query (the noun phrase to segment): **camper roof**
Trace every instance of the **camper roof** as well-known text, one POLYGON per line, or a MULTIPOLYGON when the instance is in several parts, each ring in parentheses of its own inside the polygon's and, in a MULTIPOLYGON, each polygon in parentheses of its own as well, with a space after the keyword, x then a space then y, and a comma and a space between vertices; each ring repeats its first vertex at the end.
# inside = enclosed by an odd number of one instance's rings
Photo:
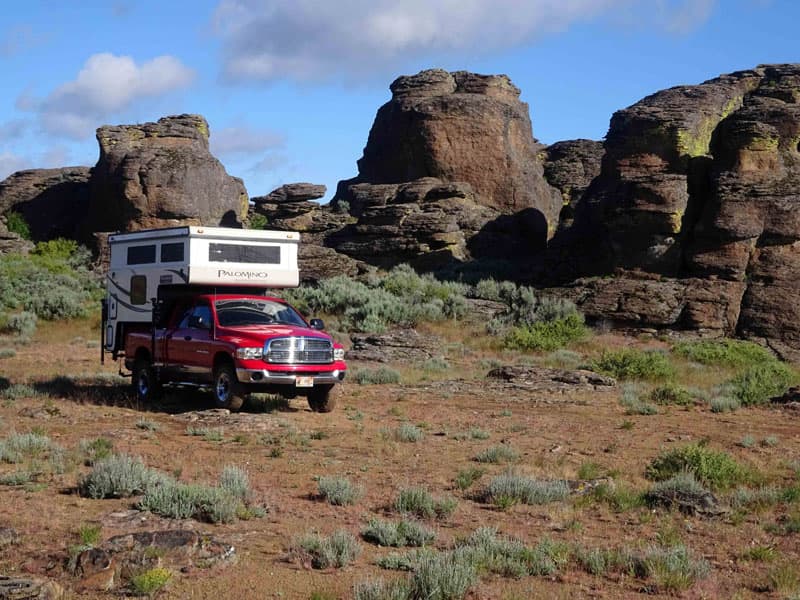
POLYGON ((204 237, 220 239, 233 239, 239 241, 270 241, 299 240, 299 233, 290 231, 261 230, 198 226, 183 226, 168 228, 143 230, 135 232, 111 234, 108 239, 110 244, 117 243, 169 238, 192 237, 204 237))

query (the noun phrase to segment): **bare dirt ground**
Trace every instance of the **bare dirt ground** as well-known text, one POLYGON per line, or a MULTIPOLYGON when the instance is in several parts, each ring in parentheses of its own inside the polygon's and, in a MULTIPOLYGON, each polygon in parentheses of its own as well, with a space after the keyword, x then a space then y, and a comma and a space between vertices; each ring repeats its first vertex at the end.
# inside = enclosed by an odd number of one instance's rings
MULTIPOLYGON (((81 526, 100 524, 102 540, 127 532, 177 528, 197 531, 234 546, 234 558, 207 568, 191 566, 175 574, 160 598, 351 598, 353 583, 370 578, 406 576, 376 567, 375 559, 392 551, 362 541, 362 554, 344 569, 314 570, 288 552, 299 536, 314 531, 327 534, 343 528, 358 536, 371 517, 396 518, 392 505, 399 489, 413 485, 459 499, 451 518, 428 522, 438 534, 433 546, 443 549, 485 525, 533 544, 545 537, 589 548, 641 547, 671 535, 711 563, 710 575, 679 595, 689 598, 780 598, 793 583, 775 588, 776 569, 785 578, 798 577, 799 535, 770 533, 765 529, 792 508, 781 505, 714 518, 688 517, 676 511, 640 507, 616 513, 604 503, 575 498, 539 506, 517 505, 503 511, 471 499, 474 490, 509 466, 489 463, 481 479, 464 492, 453 483, 459 469, 478 465, 472 457, 489 446, 507 443, 519 452, 516 472, 545 479, 577 479, 581 467, 594 462, 596 471, 613 476, 619 485, 643 490, 652 484, 643 477, 646 464, 662 450, 701 440, 756 468, 779 486, 794 482, 789 464, 800 457, 800 415, 782 409, 754 408, 716 415, 705 406, 664 407, 654 416, 627 415, 619 402, 619 389, 584 386, 556 391, 531 391, 486 380, 487 358, 513 362, 519 357, 493 354, 462 331, 452 343, 461 350, 447 357, 455 369, 422 376, 410 365, 396 365, 408 383, 392 385, 345 384, 338 408, 330 414, 311 413, 302 398, 287 405, 250 403, 238 416, 212 411, 201 394, 175 394, 157 407, 132 406, 121 382, 98 380, 96 373, 115 374, 117 364, 98 365, 99 349, 86 341, 92 335, 89 323, 42 327, 31 344, 16 347, 16 356, 0 359, 0 374, 12 384, 47 382, 60 375, 93 375, 92 382, 0 402, 0 439, 14 432, 41 432, 76 456, 82 440, 109 439, 115 451, 142 457, 146 464, 192 482, 215 482, 226 464, 246 468, 257 497, 267 509, 266 517, 215 525, 192 520, 173 521, 135 510, 136 498, 95 500, 78 496, 75 482, 90 469, 75 458, 62 474, 47 475, 34 485, 0 486, 0 528, 14 528, 17 542, 0 547, 0 575, 44 578, 58 582, 70 597, 120 598, 125 591, 80 591, 83 583, 65 567, 81 526), (352 506, 332 506, 316 498, 318 475, 343 475, 364 488, 362 499, 352 506), (395 441, 387 433, 405 421, 424 429, 425 437, 417 443, 395 441), (773 547, 772 560, 758 561, 743 557, 749 547, 773 547), (188 434, 186 428, 203 426, 221 432, 221 441, 188 434), (458 435, 472 428, 487 431, 488 440, 458 435)), ((615 574, 593 576, 571 563, 548 577, 483 577, 467 597, 474 599, 567 598, 624 598, 669 596, 634 576, 615 574)), ((593 348, 639 342, 607 334, 593 339, 593 348)), ((11 473, 15 465, 0 464, 0 475, 11 473)))

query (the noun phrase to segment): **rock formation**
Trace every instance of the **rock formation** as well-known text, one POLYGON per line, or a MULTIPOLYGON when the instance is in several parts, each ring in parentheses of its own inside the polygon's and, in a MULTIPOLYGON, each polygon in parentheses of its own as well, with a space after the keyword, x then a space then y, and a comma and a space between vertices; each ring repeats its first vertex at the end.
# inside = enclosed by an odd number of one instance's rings
POLYGON ((345 200, 352 204, 355 199, 349 193, 357 183, 382 184, 398 184, 428 177, 437 178, 445 182, 465 182, 471 185, 480 204, 508 213, 532 208, 541 212, 546 226, 539 236, 544 240, 555 228, 561 203, 558 193, 545 182, 536 152, 527 105, 519 100, 520 92, 505 75, 484 76, 461 71, 452 73, 436 69, 398 78, 391 85, 392 99, 378 110, 363 156, 358 162, 359 174, 355 179, 340 183, 336 201, 345 200))
POLYGON ((800 91, 800 65, 767 65, 725 76, 694 86, 683 86, 659 92, 614 115, 606 141, 602 170, 578 205, 574 227, 551 246, 551 263, 565 265, 555 258, 554 250, 572 255, 570 278, 581 273, 617 273, 617 278, 571 282, 566 291, 591 315, 647 325, 709 329, 763 340, 785 356, 800 357, 800 304, 796 301, 800 271, 800 91))
POLYGON ((557 142, 545 148, 543 154, 544 177, 550 185, 556 188, 561 192, 563 205, 559 217, 559 228, 563 229, 571 226, 577 207, 593 180, 600 174, 602 158, 604 154, 603 142, 585 139, 565 141, 557 142))
POLYGON ((14 173, 0 183, 0 215, 13 211, 19 213, 27 222, 33 239, 38 241, 60 237, 77 238, 79 228, 85 220, 89 206, 89 189, 90 167, 66 167, 64 168, 24 170, 14 173))
POLYGON ((141 229, 186 224, 238 226, 247 213, 248 205, 247 194, 241 179, 229 176, 220 162, 209 153, 209 126, 203 117, 196 115, 180 115, 141 125, 103 126, 96 131, 100 149, 100 158, 93 170, 90 185, 89 215, 87 232, 122 230, 132 231, 141 229))

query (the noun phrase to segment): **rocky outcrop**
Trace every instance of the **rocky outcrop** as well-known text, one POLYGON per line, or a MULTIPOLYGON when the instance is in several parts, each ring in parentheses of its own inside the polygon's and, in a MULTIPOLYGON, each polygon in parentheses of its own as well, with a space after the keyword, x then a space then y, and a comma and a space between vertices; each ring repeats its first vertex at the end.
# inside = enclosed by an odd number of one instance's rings
POLYGON ((286 184, 274 190, 265 196, 261 197, 254 197, 250 200, 257 205, 265 204, 268 205, 278 205, 286 203, 295 203, 322 198, 326 194, 326 185, 306 183, 296 183, 286 184))
POLYGON ((401 184, 352 184, 348 190, 351 214, 356 215, 358 221, 326 236, 325 243, 339 252, 366 263, 386 268, 405 262, 419 269, 432 270, 447 268, 476 259, 494 258, 525 259, 537 250, 533 241, 546 225, 540 212, 533 209, 523 210, 511 215, 481 204, 471 185, 463 182, 448 182, 428 177, 401 184))
POLYGON ((545 148, 543 152, 544 177, 550 185, 558 189, 561 193, 563 205, 559 217, 559 228, 563 229, 571 226, 578 205, 593 180, 601 173, 601 163, 604 153, 603 142, 584 139, 573 140, 557 142, 545 148))
POLYGON ((555 237, 548 250, 548 264, 555 266, 563 283, 580 274, 616 274, 616 278, 570 283, 569 287, 585 311, 593 316, 654 326, 702 328, 762 340, 784 356, 800 358, 800 306, 796 301, 800 271, 800 158, 800 65, 764 65, 751 70, 725 75, 699 85, 677 87, 657 93, 614 115, 606 141, 601 173, 592 182, 577 206, 574 226, 555 237), (640 272, 655 274, 648 280, 640 272))
POLYGON ((248 209, 247 194, 242 181, 227 174, 222 164, 209 153, 209 125, 200 115, 181 115, 162 118, 156 123, 120 126, 103 126, 97 130, 97 139, 100 145, 100 157, 92 173, 90 188, 89 216, 86 232, 122 230, 127 231, 184 224, 239 226, 248 209))
POLYGON ((12 211, 19 213, 25 220, 29 227, 33 239, 38 241, 61 237, 73 238, 77 237, 79 229, 86 219, 89 207, 89 183, 91 168, 78 166, 50 169, 37 169, 21 171, 14 173, 0 183, 0 216, 12 211))
POLYGON ((505 75, 479 75, 462 71, 451 73, 436 69, 398 78, 391 86, 392 99, 378 110, 362 158, 358 161, 359 173, 356 179, 340 183, 335 202, 346 200, 352 205, 360 200, 350 194, 355 183, 398 184, 428 177, 438 178, 444 182, 465 182, 471 185, 480 204, 509 214, 530 208, 539 211, 546 225, 540 236, 544 240, 555 228, 561 203, 559 194, 545 182, 536 152, 527 105, 519 100, 520 92, 505 75))
POLYGON ((13 253, 17 253, 26 254, 33 249, 33 244, 27 240, 21 238, 18 234, 8 231, 4 217, 0 217, 0 254, 13 253))

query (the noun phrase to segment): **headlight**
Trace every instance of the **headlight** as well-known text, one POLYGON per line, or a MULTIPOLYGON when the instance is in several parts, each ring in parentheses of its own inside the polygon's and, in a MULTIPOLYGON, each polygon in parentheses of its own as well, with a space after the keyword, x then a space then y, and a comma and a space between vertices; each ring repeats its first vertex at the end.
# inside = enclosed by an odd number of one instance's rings
POLYGON ((263 355, 263 347, 247 347, 243 348, 238 348, 236 351, 236 358, 244 360, 261 359, 263 355))
POLYGON ((343 348, 335 348, 333 354, 334 360, 344 360, 345 354, 345 352, 343 348))

